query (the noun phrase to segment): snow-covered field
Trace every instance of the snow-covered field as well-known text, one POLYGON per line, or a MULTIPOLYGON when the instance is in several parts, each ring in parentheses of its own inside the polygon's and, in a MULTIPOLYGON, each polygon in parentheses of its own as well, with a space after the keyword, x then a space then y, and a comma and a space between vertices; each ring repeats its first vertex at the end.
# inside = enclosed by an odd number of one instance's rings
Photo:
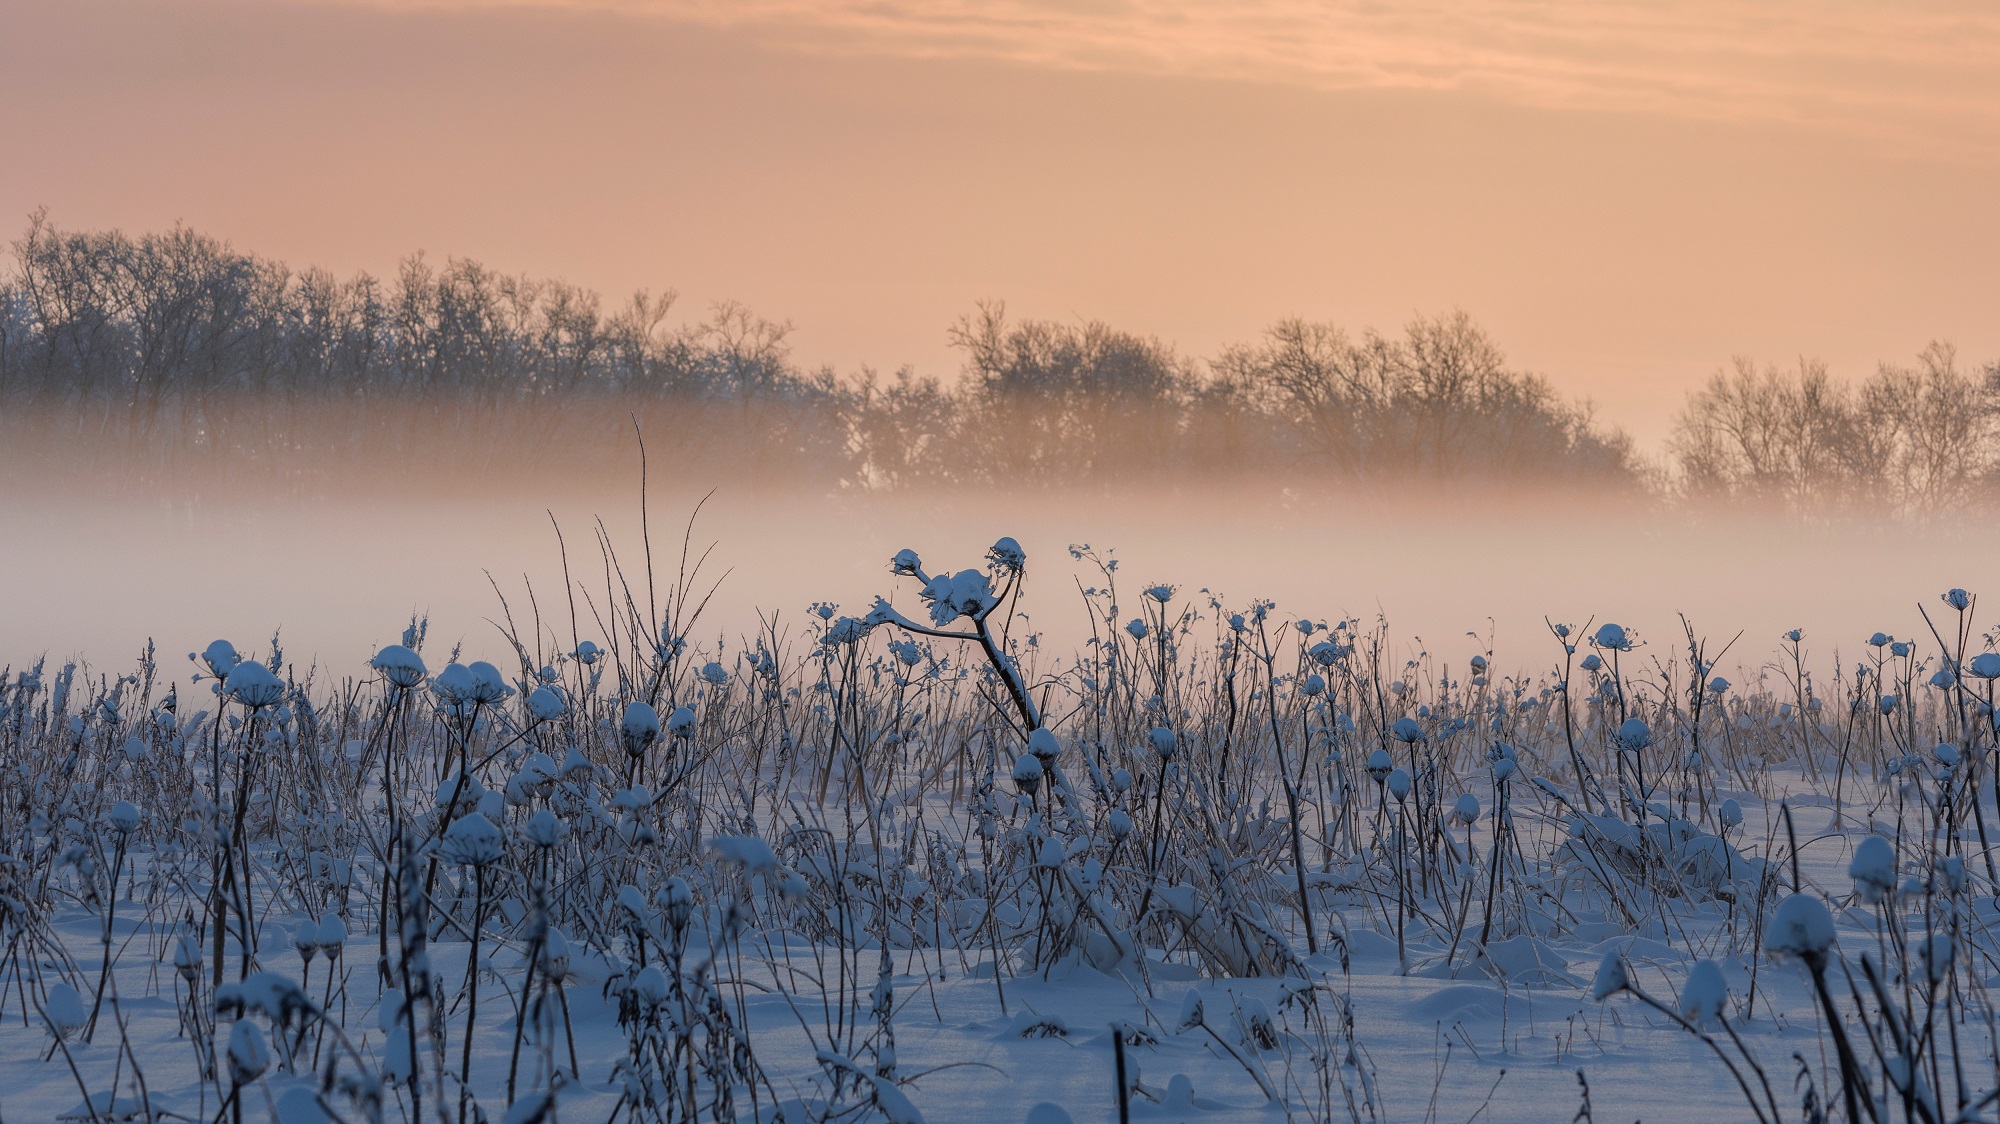
POLYGON ((504 634, 485 651, 438 650, 421 621, 366 666, 327 666, 224 642, 130 667, 16 666, 0 685, 0 1120, 634 1120, 1994 1120, 2000 1073, 1995 1025, 1994 687, 2000 668, 1972 598, 1954 589, 1839 671, 1815 675, 1814 637, 1645 636, 1599 621, 1553 624, 1541 649, 1450 664, 1393 643, 1377 622, 1310 619, 1164 586, 1131 587, 1096 553, 1034 564, 1039 616, 1080 604, 1094 639, 1073 653, 1039 643, 1021 615, 1028 558, 1005 538, 976 567, 933 572, 911 551, 896 555, 874 610, 849 617, 830 606, 724 643, 700 617, 709 586, 668 559, 592 558, 588 579, 495 606, 504 634))

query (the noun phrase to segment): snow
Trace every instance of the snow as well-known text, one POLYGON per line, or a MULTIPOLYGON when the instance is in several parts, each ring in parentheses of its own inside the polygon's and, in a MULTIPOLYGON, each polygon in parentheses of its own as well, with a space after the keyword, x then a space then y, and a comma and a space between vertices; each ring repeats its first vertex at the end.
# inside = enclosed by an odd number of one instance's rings
POLYGON ((1822 955, 1835 944, 1836 936, 1834 921, 1824 903, 1818 897, 1805 893, 1793 893, 1781 901, 1765 931, 1764 948, 1772 954, 1808 958, 1822 955))
POLYGON ((1035 757, 1045 762, 1054 760, 1060 753, 1060 744, 1054 732, 1044 727, 1039 727, 1030 733, 1028 741, 1028 751, 1035 757))
POLYGON ((770 845, 760 838, 753 836, 715 836, 708 841, 709 848, 725 859, 736 863, 751 871, 776 871, 779 865, 777 858, 770 845))
MULTIPOLYGON (((1753 674, 1729 690, 1684 667, 1669 690, 1600 665, 1587 697, 1493 664, 1489 683, 1467 684, 1390 660, 1375 692, 1362 634, 1294 623, 1300 666, 1236 684, 1250 719, 1226 726, 1213 652, 1192 652, 1196 630, 1149 631, 1189 664, 1162 690, 1144 662, 1098 673, 1110 696, 1044 653, 1017 663, 1049 719, 1024 722, 976 648, 909 661, 882 636, 855 637, 865 693, 842 695, 840 652, 740 660, 696 647, 654 683, 574 650, 525 652, 522 667, 550 667, 524 696, 481 660, 452 661, 421 698, 422 656, 392 645, 348 701, 219 648, 217 713, 161 719, 130 693, 17 711, 38 756, 0 772, 15 835, 0 863, 0 910, 24 952, 0 967, 25 1015, 0 1024, 4 1119, 214 1119, 235 1082, 248 1119, 359 1120, 371 1095, 401 1119, 413 1080, 450 1115, 464 1065, 474 1120, 603 1120, 633 1096, 675 1106, 688 1072, 704 1118, 1069 1122, 1117 1118, 1117 1044, 1123 1042, 1130 1116, 1141 1121, 1324 1119, 1371 1119, 1567 1120, 1585 1070, 1598 1119, 1744 1118, 1735 1082, 1677 1018, 1723 1042, 1736 1030, 1775 1075, 1803 1056, 1823 1097, 1834 1090, 1814 973, 1829 981, 1866 1051, 1842 978, 1864 950, 1907 949, 1890 971, 1959 996, 1990 973, 1996 919, 1971 817, 1940 821, 1941 800, 1990 799, 1991 727, 1957 684, 1927 688, 1921 666, 1892 681, 1923 743, 1869 738, 1888 679, 1791 710, 1753 674), (258 949, 246 957, 226 881, 222 954, 210 942, 214 840, 230 838, 238 770, 253 766, 243 846, 258 949), (381 902, 423 901, 424 924, 382 924, 381 902), (1811 750, 1858 721, 1847 759, 1811 750), (77 782, 31 762, 76 754, 77 782), (1693 755, 1689 691, 1709 706, 1693 755), (1565 732, 1596 777, 1579 779, 1565 732)), ((997 548, 973 611, 1023 564, 997 548)), ((1925 1069, 1866 1058, 1875 1082, 1925 1069)), ((1123 658, 1136 650, 1107 603, 1104 618, 1123 658)), ((1224 644, 1246 641, 1218 611, 1212 628, 1224 644)), ((1991 1043, 1964 1023, 1973 1056, 1991 1043)))
POLYGON ((1723 1017, 1728 997, 1728 988, 1720 966, 1714 960, 1702 959, 1694 965, 1682 987, 1678 1009, 1682 1016, 1698 1026, 1713 1024, 1723 1017))
POLYGON ((270 1051, 260 1028, 254 1022, 240 1018, 231 1027, 226 1055, 233 1084, 246 1085, 254 1081, 269 1068, 271 1061, 270 1051))
POLYGON ((557 720, 567 713, 568 705, 561 693, 549 686, 537 686, 528 696, 527 704, 530 713, 536 720, 546 722, 557 720))
POLYGON ((1848 873, 1863 900, 1872 903, 1877 902, 1894 892, 1898 880, 1896 850, 1887 840, 1878 835, 1870 834, 1863 837, 1857 845, 1848 868, 1848 873))
POLYGON ((497 861, 504 852, 504 836, 499 828, 481 812, 472 812, 454 821, 445 833, 440 853, 447 861, 477 867, 484 867, 497 861))
POLYGON ((993 608, 997 601, 987 574, 981 571, 967 569, 953 575, 940 574, 929 581, 920 592, 920 598, 929 605, 932 622, 939 628, 947 627, 960 618, 978 616, 993 608))
POLYGON ((225 686, 230 697, 247 707, 258 708, 271 706, 283 698, 285 689, 283 684, 269 669, 254 661, 245 661, 234 666, 225 676, 225 686))

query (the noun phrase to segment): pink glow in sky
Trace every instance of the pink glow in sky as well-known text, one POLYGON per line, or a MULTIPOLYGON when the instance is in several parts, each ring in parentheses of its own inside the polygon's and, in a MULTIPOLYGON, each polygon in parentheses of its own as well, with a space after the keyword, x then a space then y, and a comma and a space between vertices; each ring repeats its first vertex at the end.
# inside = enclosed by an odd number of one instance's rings
POLYGON ((792 321, 799 360, 952 372, 945 327, 980 298, 1005 298, 1019 315, 1101 318, 1207 355, 1287 314, 1392 328, 1416 312, 1462 307, 1491 329, 1517 362, 1597 401, 1602 415, 1654 446, 1688 387, 1737 353, 1784 361, 1805 352, 1854 377, 1946 337, 1973 363, 2000 358, 2000 17, 1973 3, 1297 3, 668 0, 344 4, 35 0, 0 7, 1 220, 18 226, 40 204, 66 227, 191 225, 273 258, 384 273, 417 248, 622 292, 675 286, 691 312, 725 298, 792 321))

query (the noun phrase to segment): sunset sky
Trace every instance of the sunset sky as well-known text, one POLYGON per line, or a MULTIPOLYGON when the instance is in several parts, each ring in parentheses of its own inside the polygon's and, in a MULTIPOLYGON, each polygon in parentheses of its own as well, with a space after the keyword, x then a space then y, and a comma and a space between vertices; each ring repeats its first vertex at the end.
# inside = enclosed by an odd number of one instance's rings
POLYGON ((0 231, 11 238, 41 204, 62 227, 160 228, 179 220, 273 258, 385 273, 416 248, 623 293, 639 286, 678 288, 689 314, 727 297, 793 323, 799 360, 952 373, 945 328, 981 298, 1003 298, 1021 315, 1108 320, 1205 355, 1288 314, 1391 329, 1416 312, 1461 307, 1490 328, 1517 362, 1597 401, 1603 418, 1657 442, 1688 387, 1734 355, 1821 356, 1854 377, 1945 337, 1975 364, 2000 356, 2000 16, 1976 3, 1636 3, 1044 0, 642 0, 341 4, 167 0, 15 0, 0 5, 0 231))

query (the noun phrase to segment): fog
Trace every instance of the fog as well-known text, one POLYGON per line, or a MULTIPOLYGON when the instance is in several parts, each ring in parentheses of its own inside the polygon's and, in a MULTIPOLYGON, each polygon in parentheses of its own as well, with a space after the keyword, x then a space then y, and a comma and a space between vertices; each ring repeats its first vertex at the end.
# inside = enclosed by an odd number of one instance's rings
MULTIPOLYGON (((1801 626, 1817 663, 1853 663, 1871 632, 1927 637, 1918 607, 1954 585, 1979 593, 2000 535, 1989 529, 1922 530, 1864 523, 1822 528, 1748 516, 1706 521, 1531 491, 1480 497, 1376 498, 1366 505, 1295 496, 1262 482, 1109 497, 1062 491, 1012 497, 970 491, 829 498, 720 484, 691 528, 695 553, 712 548, 701 578, 721 582, 694 635, 731 651, 758 626, 758 610, 797 631, 815 600, 860 615, 879 593, 912 610, 916 590, 887 572, 887 558, 907 545, 933 570, 976 565, 997 536, 1017 537, 1030 558, 1025 608, 1050 649, 1066 654, 1089 634, 1076 586, 1100 580, 1066 548, 1085 542, 1118 559, 1121 596, 1133 616, 1143 584, 1175 583, 1182 599, 1205 605, 1207 589, 1233 609, 1267 597, 1286 616, 1383 618, 1404 655, 1423 649, 1450 666, 1485 648, 1489 633, 1500 668, 1543 669, 1556 653, 1543 621, 1614 620, 1635 630, 1662 661, 1680 650, 1680 612, 1716 645, 1744 633, 1722 664, 1732 678, 1771 659, 1783 631, 1801 626)), ((480 488, 479 481, 426 479, 345 500, 256 495, 251 488, 195 501, 18 486, 1 498, 0 662, 81 659, 116 674, 152 639, 167 669, 218 636, 263 652, 276 631, 295 665, 316 659, 338 675, 359 673, 377 646, 394 641, 413 614, 429 617, 434 652, 462 642, 468 659, 503 655, 501 593, 524 631, 531 627, 530 584, 545 628, 566 645, 570 633, 557 525, 567 541, 571 578, 603 604, 604 565, 594 537, 599 517, 635 587, 642 584, 637 471, 596 481, 480 488)), ((683 533, 700 495, 685 482, 653 482, 650 511, 655 566, 663 582, 673 580, 683 533)), ((581 598, 579 635, 603 638, 581 598)))

